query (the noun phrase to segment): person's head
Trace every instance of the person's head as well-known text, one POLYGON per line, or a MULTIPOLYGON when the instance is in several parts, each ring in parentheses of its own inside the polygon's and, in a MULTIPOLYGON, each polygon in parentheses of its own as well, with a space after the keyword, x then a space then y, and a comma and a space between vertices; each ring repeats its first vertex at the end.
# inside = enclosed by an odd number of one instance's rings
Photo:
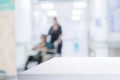
POLYGON ((53 17, 53 24, 58 24, 57 18, 55 17, 53 17))
POLYGON ((53 26, 53 30, 56 31, 59 29, 59 25, 58 24, 54 24, 53 26))
POLYGON ((43 34, 42 34, 40 38, 41 42, 46 42, 46 38, 47 36, 43 34))

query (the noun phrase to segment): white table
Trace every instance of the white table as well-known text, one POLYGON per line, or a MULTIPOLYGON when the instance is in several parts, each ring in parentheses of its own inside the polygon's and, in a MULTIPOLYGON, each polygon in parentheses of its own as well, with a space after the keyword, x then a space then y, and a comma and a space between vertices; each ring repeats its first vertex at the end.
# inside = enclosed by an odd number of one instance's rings
POLYGON ((72 57, 70 58, 64 57, 62 58, 54 58, 33 68, 22 73, 19 73, 18 76, 18 80, 120 80, 120 59, 118 58, 84 58, 76 57, 72 58, 72 57))

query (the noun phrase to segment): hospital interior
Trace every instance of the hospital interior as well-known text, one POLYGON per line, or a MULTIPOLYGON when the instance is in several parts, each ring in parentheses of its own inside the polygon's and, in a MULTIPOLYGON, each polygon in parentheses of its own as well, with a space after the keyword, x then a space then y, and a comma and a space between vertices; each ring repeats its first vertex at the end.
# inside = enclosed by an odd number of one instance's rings
MULTIPOLYGON (((120 16, 120 1, 118 0, 11 0, 11 4, 15 5, 14 6, 14 9, 9 8, 4 10, 0 7, 0 74, 4 73, 13 74, 19 73, 25 71, 25 69, 26 63, 29 57, 29 56, 33 56, 37 55, 39 51, 37 50, 33 50, 34 46, 39 44, 41 35, 48 35, 49 30, 53 26, 54 22, 53 18, 55 18, 60 26, 62 31, 61 38, 62 42, 61 55, 57 55, 57 52, 54 52, 54 49, 50 50, 55 54, 50 54, 43 53, 42 63, 38 64, 37 65, 37 61, 31 61, 27 66, 28 69, 32 69, 34 67, 52 59, 56 57, 64 58, 68 58, 73 57, 79 59, 89 57, 96 57, 94 58, 106 57, 110 58, 111 57, 120 57, 120 22, 119 24, 120 16), (8 65, 11 64, 13 65, 8 65)), ((2 0, 0 0, 0 6, 2 3, 3 5, 2 0)), ((47 37, 48 41, 51 37, 47 37)), ((33 79, 28 79, 31 80, 33 79)), ((43 79, 46 80, 48 79, 43 79)), ((68 79, 71 80, 73 79, 68 79)))

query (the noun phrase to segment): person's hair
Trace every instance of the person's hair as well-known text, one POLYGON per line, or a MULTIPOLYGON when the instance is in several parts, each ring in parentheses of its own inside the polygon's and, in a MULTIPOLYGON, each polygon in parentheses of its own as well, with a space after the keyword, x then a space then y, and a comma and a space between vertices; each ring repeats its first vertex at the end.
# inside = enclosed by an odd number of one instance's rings
POLYGON ((57 17, 53 17, 54 20, 57 20, 57 17))

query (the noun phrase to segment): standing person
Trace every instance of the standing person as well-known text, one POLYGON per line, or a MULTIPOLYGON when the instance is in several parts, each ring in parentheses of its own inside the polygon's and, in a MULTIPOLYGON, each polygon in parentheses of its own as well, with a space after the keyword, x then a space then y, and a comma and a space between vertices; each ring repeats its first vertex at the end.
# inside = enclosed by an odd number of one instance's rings
POLYGON ((62 33, 62 29, 58 22, 56 17, 54 17, 53 20, 53 25, 50 29, 48 33, 48 35, 52 36, 51 37, 51 41, 50 41, 53 45, 56 41, 58 43, 57 52, 57 53, 61 55, 62 45, 62 38, 61 40, 62 33))

